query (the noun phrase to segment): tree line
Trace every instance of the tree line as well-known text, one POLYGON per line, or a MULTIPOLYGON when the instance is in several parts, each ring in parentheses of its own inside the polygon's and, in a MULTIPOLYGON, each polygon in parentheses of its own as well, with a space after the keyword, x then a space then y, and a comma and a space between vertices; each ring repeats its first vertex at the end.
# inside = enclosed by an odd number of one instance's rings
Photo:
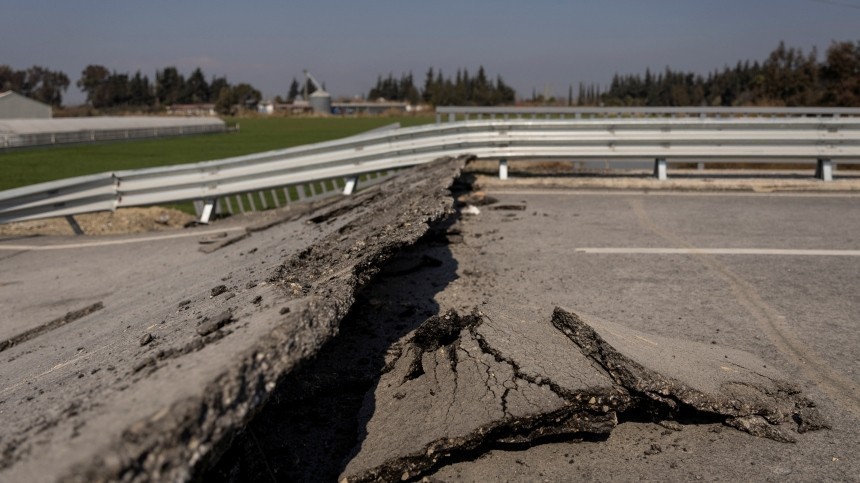
POLYGON ((385 79, 380 75, 375 86, 367 93, 370 100, 381 98, 392 101, 408 102, 415 104, 422 102, 434 105, 465 105, 488 106, 514 103, 516 96, 515 90, 506 84, 500 75, 493 81, 488 78, 483 66, 479 66, 477 73, 471 77, 467 69, 458 69, 454 77, 446 77, 441 69, 437 70, 431 67, 426 74, 423 89, 419 90, 415 84, 412 71, 397 78, 391 73, 385 79))
POLYGON ((656 74, 647 69, 644 75, 637 74, 622 76, 616 74, 604 93, 599 85, 580 85, 576 100, 579 105, 636 106, 823 106, 860 107, 860 42, 835 42, 827 50, 823 60, 819 62, 816 49, 804 54, 802 49, 787 47, 782 41, 763 62, 739 62, 734 66, 711 72, 705 76, 689 72, 676 71, 667 67, 664 72, 656 74))
MULTIPOLYGON (((833 42, 820 62, 816 50, 807 53, 782 43, 762 62, 744 61, 704 75, 667 68, 655 74, 648 68, 644 74, 614 75, 608 87, 580 84, 577 96, 573 97, 573 85, 569 90, 567 104, 621 106, 829 106, 860 107, 860 42, 833 42)), ((225 76, 207 78, 199 67, 186 77, 173 66, 157 70, 153 80, 139 71, 132 74, 113 71, 101 65, 87 65, 76 84, 87 95, 87 103, 95 109, 158 108, 178 104, 213 103, 219 113, 229 113, 235 105, 252 107, 262 100, 261 92, 248 83, 230 84, 225 76)), ((466 69, 458 69, 453 77, 444 75, 441 69, 429 68, 420 89, 411 72, 396 77, 380 75, 367 98, 437 105, 464 105, 487 106, 516 103, 516 93, 499 75, 492 81, 481 65, 474 76, 466 69)), ((58 107, 62 105, 63 95, 71 81, 65 73, 38 66, 18 71, 7 65, 0 65, 0 92, 12 90, 30 98, 58 107)), ((310 82, 300 83, 293 77, 286 99, 277 96, 276 102, 291 102, 299 96, 312 93, 314 89, 310 82)), ((532 102, 555 102, 532 92, 532 102)))
POLYGON ((209 82, 199 66, 187 78, 174 67, 166 67, 157 71, 153 80, 137 71, 134 75, 112 71, 101 65, 89 65, 82 72, 76 85, 87 95, 87 103, 96 109, 136 107, 145 107, 154 108, 179 104, 213 103, 219 113, 228 114, 235 105, 254 107, 262 98, 261 92, 248 83, 230 84, 226 77, 213 76, 209 82))
POLYGON ((57 107, 62 106, 62 96, 69 86, 70 81, 67 75, 60 71, 53 71, 41 66, 34 66, 24 70, 16 70, 7 65, 0 65, 0 92, 13 91, 32 99, 57 107))
MULTIPOLYGON (((295 77, 293 77, 289 87, 287 96, 285 98, 279 95, 275 96, 274 101, 276 104, 291 103, 295 101, 299 96, 308 97, 316 91, 316 88, 308 78, 302 86, 295 77)), ((324 83, 321 87, 325 88, 324 83)))
MULTIPOLYGON (((88 65, 82 72, 76 84, 86 95, 87 104, 96 109, 157 108, 180 104, 213 103, 218 112, 228 114, 235 105, 252 107, 262 100, 261 92, 248 83, 231 84, 225 77, 214 76, 208 81, 200 68, 195 69, 187 78, 174 67, 166 67, 157 71, 154 80, 138 71, 133 74, 112 71, 102 65, 88 65)), ((11 90, 32 99, 57 107, 62 106, 63 93, 70 87, 70 79, 65 73, 38 66, 23 70, 16 70, 7 65, 0 65, 0 92, 11 90)))

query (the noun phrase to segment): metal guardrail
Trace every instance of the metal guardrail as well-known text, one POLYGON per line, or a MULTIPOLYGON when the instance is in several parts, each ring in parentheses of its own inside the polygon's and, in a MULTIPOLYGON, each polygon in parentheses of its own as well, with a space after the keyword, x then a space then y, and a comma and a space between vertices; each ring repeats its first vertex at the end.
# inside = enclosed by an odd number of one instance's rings
POLYGON ((368 133, 339 140, 213 161, 148 169, 122 171, 68 179, 0 192, 0 223, 113 209, 194 200, 205 200, 201 219, 206 222, 215 209, 217 199, 238 194, 280 188, 325 180, 345 179, 345 192, 351 192, 359 175, 397 169, 427 162, 440 157, 472 154, 481 159, 500 160, 500 177, 507 178, 507 161, 511 159, 608 159, 625 161, 646 158, 655 159, 655 174, 662 179, 666 178, 667 161, 694 159, 704 163, 715 160, 771 161, 775 158, 793 162, 818 162, 818 177, 827 180, 832 177, 832 162, 860 162, 860 117, 717 117, 707 116, 674 118, 654 117, 629 118, 473 120, 368 133))
POLYGON ((604 118, 625 117, 629 118, 644 117, 777 117, 860 117, 860 108, 831 108, 809 107, 798 108, 746 107, 739 108, 733 107, 508 107, 485 107, 451 106, 436 108, 436 124, 440 123, 444 120, 451 122, 473 119, 544 119, 557 118, 561 119, 604 118))

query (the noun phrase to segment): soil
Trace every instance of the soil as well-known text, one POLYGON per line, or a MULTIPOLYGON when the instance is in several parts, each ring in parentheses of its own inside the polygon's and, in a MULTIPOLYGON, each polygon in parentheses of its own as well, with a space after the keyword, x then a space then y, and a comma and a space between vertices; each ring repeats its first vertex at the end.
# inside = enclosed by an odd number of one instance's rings
MULTIPOLYGON (((180 229, 190 222, 196 220, 194 216, 175 209, 155 206, 142 208, 125 208, 112 212, 103 212, 78 215, 74 217, 86 235, 111 235, 173 230, 180 229)), ((0 237, 7 236, 12 237, 46 235, 75 235, 73 230, 65 218, 60 217, 6 224, 0 224, 0 237)))

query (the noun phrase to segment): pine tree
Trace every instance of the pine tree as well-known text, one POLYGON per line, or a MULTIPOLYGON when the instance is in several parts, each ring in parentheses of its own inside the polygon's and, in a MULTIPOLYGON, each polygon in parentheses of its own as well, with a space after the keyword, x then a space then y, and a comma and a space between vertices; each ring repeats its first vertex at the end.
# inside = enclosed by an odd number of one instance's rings
POLYGON ((289 88, 287 96, 287 102, 291 103, 295 101, 299 94, 300 87, 298 82, 294 76, 291 82, 289 88))

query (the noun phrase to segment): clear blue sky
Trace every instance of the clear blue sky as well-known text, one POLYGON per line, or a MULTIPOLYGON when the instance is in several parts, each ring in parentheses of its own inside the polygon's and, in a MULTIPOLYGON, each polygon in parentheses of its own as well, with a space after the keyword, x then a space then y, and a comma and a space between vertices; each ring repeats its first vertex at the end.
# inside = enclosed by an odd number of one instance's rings
MULTIPOLYGON (((821 55, 833 40, 860 40, 860 0, 458 0, 302 0, 292 1, 152 0, 131 2, 118 0, 4 0, 0 6, 0 63, 20 69, 36 64, 65 71, 75 83, 86 64, 100 64, 121 72, 143 71, 152 78, 157 68, 174 65, 186 74, 199 65, 207 75, 226 75, 231 82, 249 82, 262 90, 265 97, 286 94, 290 79, 308 68, 335 96, 363 94, 374 84, 378 74, 412 71, 420 84, 429 66, 441 67, 446 74, 453 74, 459 66, 474 72, 481 63, 490 75, 500 74, 524 97, 536 89, 566 96, 568 85, 583 82, 609 83, 613 73, 641 73, 647 67, 661 71, 665 66, 703 72, 744 59, 761 60, 782 41, 807 51, 816 45, 821 55)), ((65 96, 67 104, 84 100, 73 86, 65 96)))

